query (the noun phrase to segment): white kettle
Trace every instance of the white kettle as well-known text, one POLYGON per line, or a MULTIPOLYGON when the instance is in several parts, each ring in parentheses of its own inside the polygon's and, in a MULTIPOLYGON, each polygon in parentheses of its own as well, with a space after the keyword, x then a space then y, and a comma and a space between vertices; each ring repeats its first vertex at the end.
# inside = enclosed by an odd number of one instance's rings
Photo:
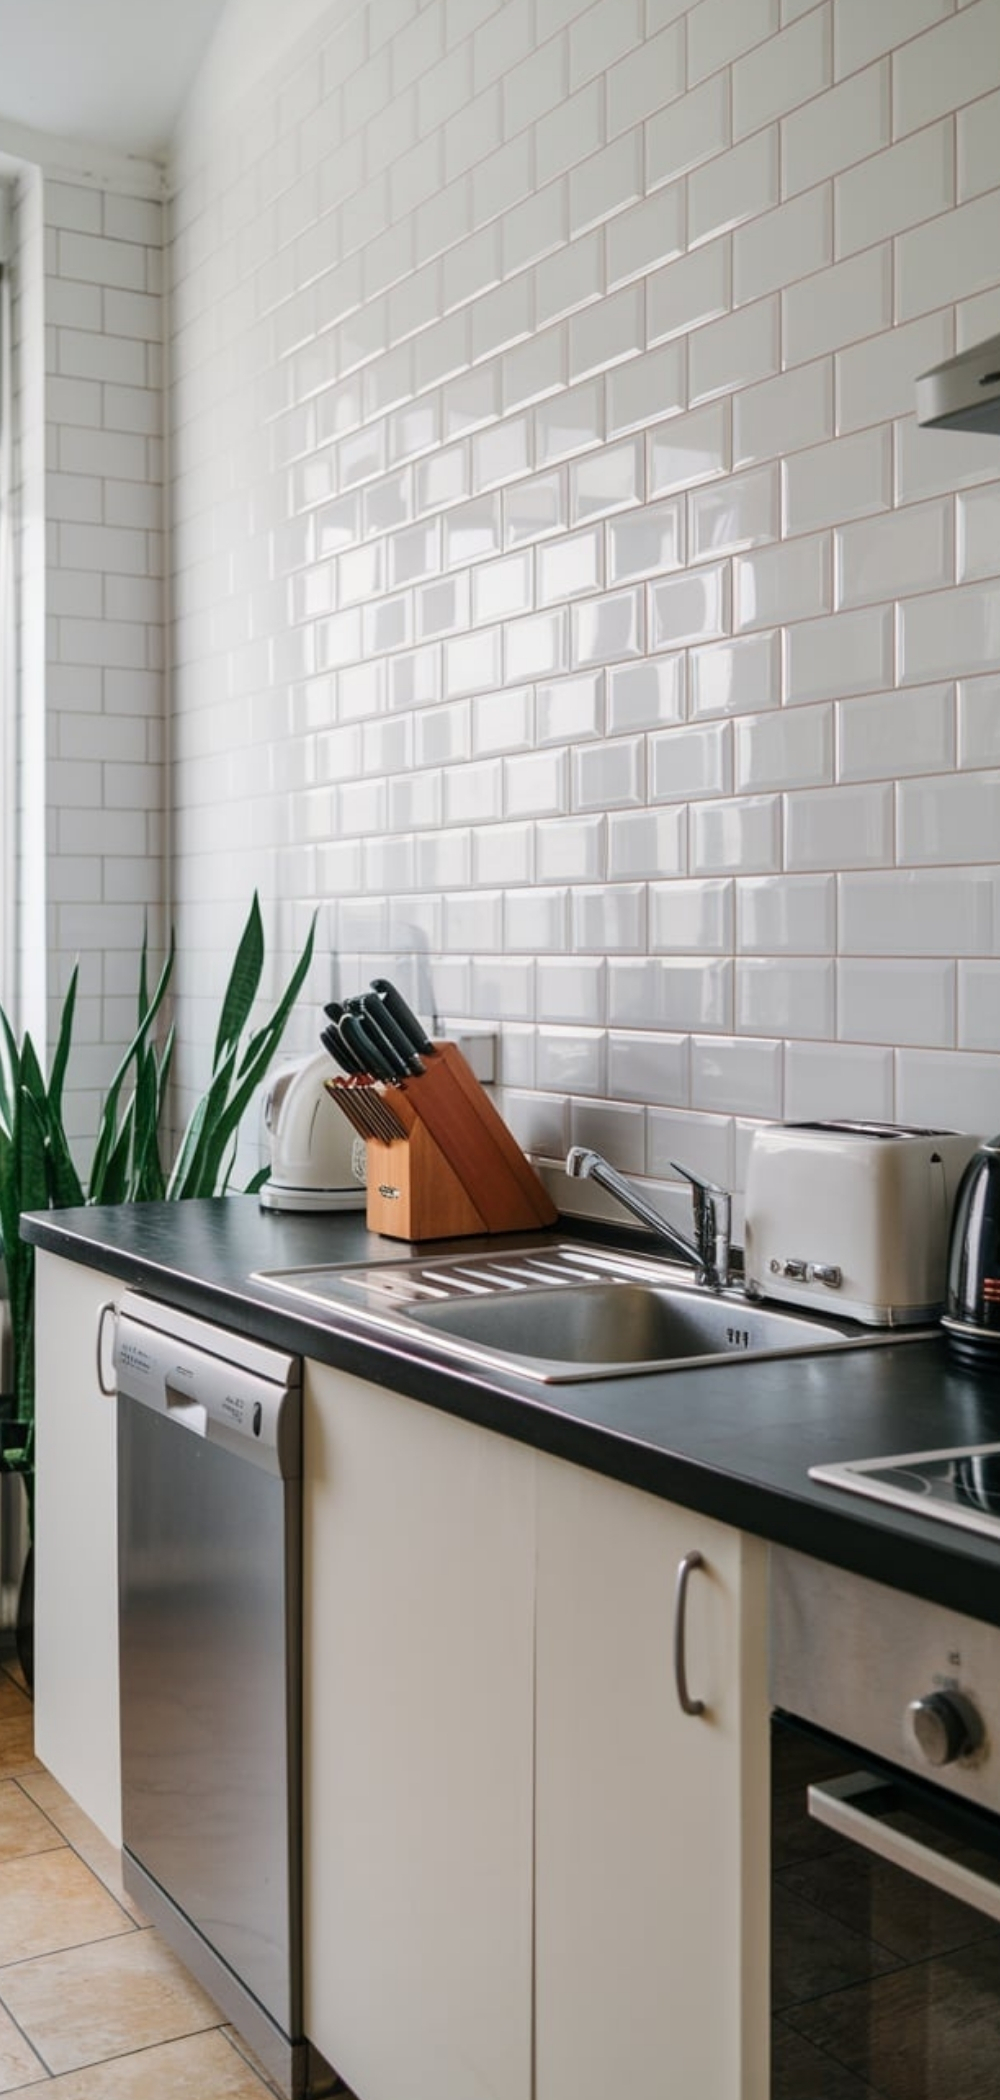
POLYGON ((313 1211, 363 1209, 366 1205, 365 1147, 326 1090, 325 1080, 334 1075, 332 1061, 325 1050, 277 1064, 268 1078, 261 1106, 262 1153, 270 1160, 270 1177, 259 1193, 262 1207, 282 1211, 313 1211))

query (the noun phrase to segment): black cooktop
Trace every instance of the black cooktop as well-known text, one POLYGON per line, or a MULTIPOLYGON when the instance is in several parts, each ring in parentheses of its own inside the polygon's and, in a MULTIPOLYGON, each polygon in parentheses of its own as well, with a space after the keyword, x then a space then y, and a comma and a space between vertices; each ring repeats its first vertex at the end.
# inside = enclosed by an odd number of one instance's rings
POLYGON ((1000 1533, 1000 1444, 991 1443, 809 1468, 809 1478, 859 1493, 926 1516, 989 1534, 1000 1533))

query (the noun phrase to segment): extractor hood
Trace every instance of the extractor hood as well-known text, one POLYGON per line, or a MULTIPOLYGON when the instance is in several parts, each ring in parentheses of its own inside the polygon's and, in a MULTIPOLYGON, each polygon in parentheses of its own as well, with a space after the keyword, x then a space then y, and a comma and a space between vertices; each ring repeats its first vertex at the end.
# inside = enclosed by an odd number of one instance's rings
POLYGON ((937 428, 970 430, 1000 435, 1000 335, 995 335, 980 344, 949 359, 918 377, 916 384, 917 419, 919 424, 937 428))

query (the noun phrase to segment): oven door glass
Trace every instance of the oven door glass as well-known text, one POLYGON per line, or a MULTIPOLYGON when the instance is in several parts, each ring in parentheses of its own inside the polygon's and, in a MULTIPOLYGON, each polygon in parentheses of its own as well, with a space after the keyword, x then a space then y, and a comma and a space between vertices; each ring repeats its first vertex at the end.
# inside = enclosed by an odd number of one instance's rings
POLYGON ((858 1769, 859 1755, 776 1719, 773 1727, 772 1950, 773 2053, 772 2100, 1000 2100, 1000 1838, 994 1821, 935 1801, 933 1791, 858 1769))

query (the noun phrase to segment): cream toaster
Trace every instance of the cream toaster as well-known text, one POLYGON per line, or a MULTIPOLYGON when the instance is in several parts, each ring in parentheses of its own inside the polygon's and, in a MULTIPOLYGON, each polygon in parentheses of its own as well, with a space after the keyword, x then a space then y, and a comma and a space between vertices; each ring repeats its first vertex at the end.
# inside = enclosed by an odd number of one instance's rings
POLYGON ((749 1155, 745 1196, 744 1272, 748 1293, 842 1315, 872 1325, 897 1326, 936 1320, 945 1301, 949 1228, 959 1182, 978 1140, 953 1131, 846 1121, 768 1125, 754 1132, 749 1155))

